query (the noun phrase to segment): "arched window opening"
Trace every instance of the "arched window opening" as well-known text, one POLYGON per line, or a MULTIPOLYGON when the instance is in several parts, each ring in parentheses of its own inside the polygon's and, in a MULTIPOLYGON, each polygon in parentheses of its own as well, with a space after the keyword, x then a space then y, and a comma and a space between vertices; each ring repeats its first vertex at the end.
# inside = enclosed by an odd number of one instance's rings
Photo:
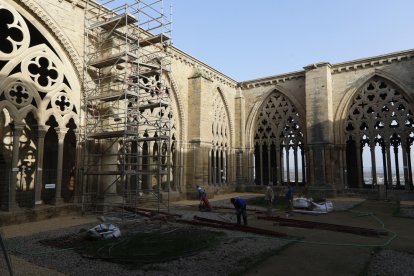
POLYGON ((414 119, 408 103, 399 88, 389 81, 381 77, 376 76, 366 83, 354 96, 346 121, 345 132, 348 138, 346 146, 346 154, 348 185, 352 188, 362 188, 366 185, 372 187, 379 185, 384 185, 388 188, 401 189, 408 185, 412 188, 412 171, 411 150, 413 139, 412 131, 414 119))
POLYGON ((255 145, 254 158, 254 182, 258 185, 285 185, 289 183, 304 185, 306 178, 304 171, 304 162, 305 158, 302 146, 304 142, 303 127, 302 121, 295 107, 288 98, 276 90, 266 99, 258 113, 258 117, 256 123, 254 138, 255 145))
POLYGON ((229 181, 229 162, 228 157, 229 147, 230 141, 228 136, 229 128, 228 117, 221 93, 219 89, 217 89, 214 96, 212 108, 213 112, 212 128, 211 133, 212 140, 209 167, 209 184, 216 185, 227 185, 229 181))

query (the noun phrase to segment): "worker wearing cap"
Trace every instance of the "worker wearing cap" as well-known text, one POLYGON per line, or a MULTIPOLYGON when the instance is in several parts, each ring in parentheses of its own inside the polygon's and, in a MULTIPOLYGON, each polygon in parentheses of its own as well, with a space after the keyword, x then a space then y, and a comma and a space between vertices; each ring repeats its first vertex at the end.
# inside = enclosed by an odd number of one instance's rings
POLYGON ((267 214, 268 216, 272 216, 272 204, 274 200, 274 192, 271 186, 269 184, 266 188, 265 194, 265 198, 267 209, 267 214))
POLYGON ((198 185, 196 185, 196 189, 198 193, 201 205, 202 204, 203 204, 203 208, 207 211, 211 211, 212 209, 212 208, 208 200, 207 195, 207 194, 204 188, 198 185))
POLYGON ((242 198, 238 197, 234 198, 231 198, 231 202, 234 206, 236 210, 237 218, 237 224, 240 225, 241 223, 241 215, 243 218, 244 225, 247 225, 247 214, 246 209, 247 205, 246 201, 242 198))

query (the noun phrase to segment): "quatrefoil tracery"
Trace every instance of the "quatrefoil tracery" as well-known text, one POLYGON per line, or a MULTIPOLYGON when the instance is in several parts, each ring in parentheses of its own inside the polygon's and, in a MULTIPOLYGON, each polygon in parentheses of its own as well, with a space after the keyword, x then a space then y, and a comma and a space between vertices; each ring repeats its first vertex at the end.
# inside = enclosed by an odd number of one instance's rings
POLYGON ((53 97, 51 103, 53 108, 63 115, 68 113, 72 111, 73 109, 73 104, 69 97, 68 98, 68 94, 61 92, 59 92, 53 97))
POLYGON ((5 93, 5 97, 15 105, 19 107, 23 107, 30 104, 33 100, 33 96, 22 83, 14 83, 10 88, 6 89, 5 93))

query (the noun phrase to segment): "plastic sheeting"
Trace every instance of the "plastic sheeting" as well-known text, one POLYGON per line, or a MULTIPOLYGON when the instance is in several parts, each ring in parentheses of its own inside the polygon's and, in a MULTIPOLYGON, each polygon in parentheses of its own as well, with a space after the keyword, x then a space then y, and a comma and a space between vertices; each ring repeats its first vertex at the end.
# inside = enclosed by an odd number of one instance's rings
POLYGON ((108 239, 117 238, 121 236, 121 232, 119 228, 114 225, 110 223, 102 223, 88 230, 87 233, 88 237, 92 238, 93 239, 104 239, 104 240, 108 239))

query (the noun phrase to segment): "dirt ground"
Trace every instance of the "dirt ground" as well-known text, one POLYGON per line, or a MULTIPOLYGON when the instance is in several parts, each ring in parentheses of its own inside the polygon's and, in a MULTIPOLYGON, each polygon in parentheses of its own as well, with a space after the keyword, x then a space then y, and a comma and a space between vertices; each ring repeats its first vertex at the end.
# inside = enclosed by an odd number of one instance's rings
MULTIPOLYGON (((377 246, 404 252, 414 253, 414 236, 411 231, 414 227, 414 219, 397 217, 393 216, 398 205, 394 202, 374 201, 365 201, 349 199, 336 199, 350 202, 355 201, 356 207, 349 211, 335 212, 320 216, 296 214, 292 218, 379 229, 384 227, 390 231, 389 236, 373 237, 361 236, 352 234, 312 229, 304 229, 274 225, 274 222, 257 219, 257 215, 249 212, 249 225, 280 232, 302 238, 282 249, 276 254, 265 258, 246 271, 243 275, 303 275, 307 274, 330 275, 363 275, 371 259, 375 254, 377 246)), ((36 222, 2 227, 4 238, 10 238, 25 235, 30 235, 40 232, 65 228, 76 225, 98 222, 97 217, 87 216, 78 216, 74 215, 60 217, 36 222)), ((15 275, 64 275, 56 271, 34 265, 16 256, 12 256, 12 262, 15 275)), ((187 200, 172 204, 172 211, 181 206, 197 206, 198 201, 187 200)), ((216 196, 211 205, 234 196, 239 195, 246 197, 255 196, 255 194, 232 194, 223 196, 216 196)), ((0 275, 8 275, 4 262, 0 262, 0 275)), ((284 210, 275 210, 274 215, 279 216, 285 216, 284 210)))

